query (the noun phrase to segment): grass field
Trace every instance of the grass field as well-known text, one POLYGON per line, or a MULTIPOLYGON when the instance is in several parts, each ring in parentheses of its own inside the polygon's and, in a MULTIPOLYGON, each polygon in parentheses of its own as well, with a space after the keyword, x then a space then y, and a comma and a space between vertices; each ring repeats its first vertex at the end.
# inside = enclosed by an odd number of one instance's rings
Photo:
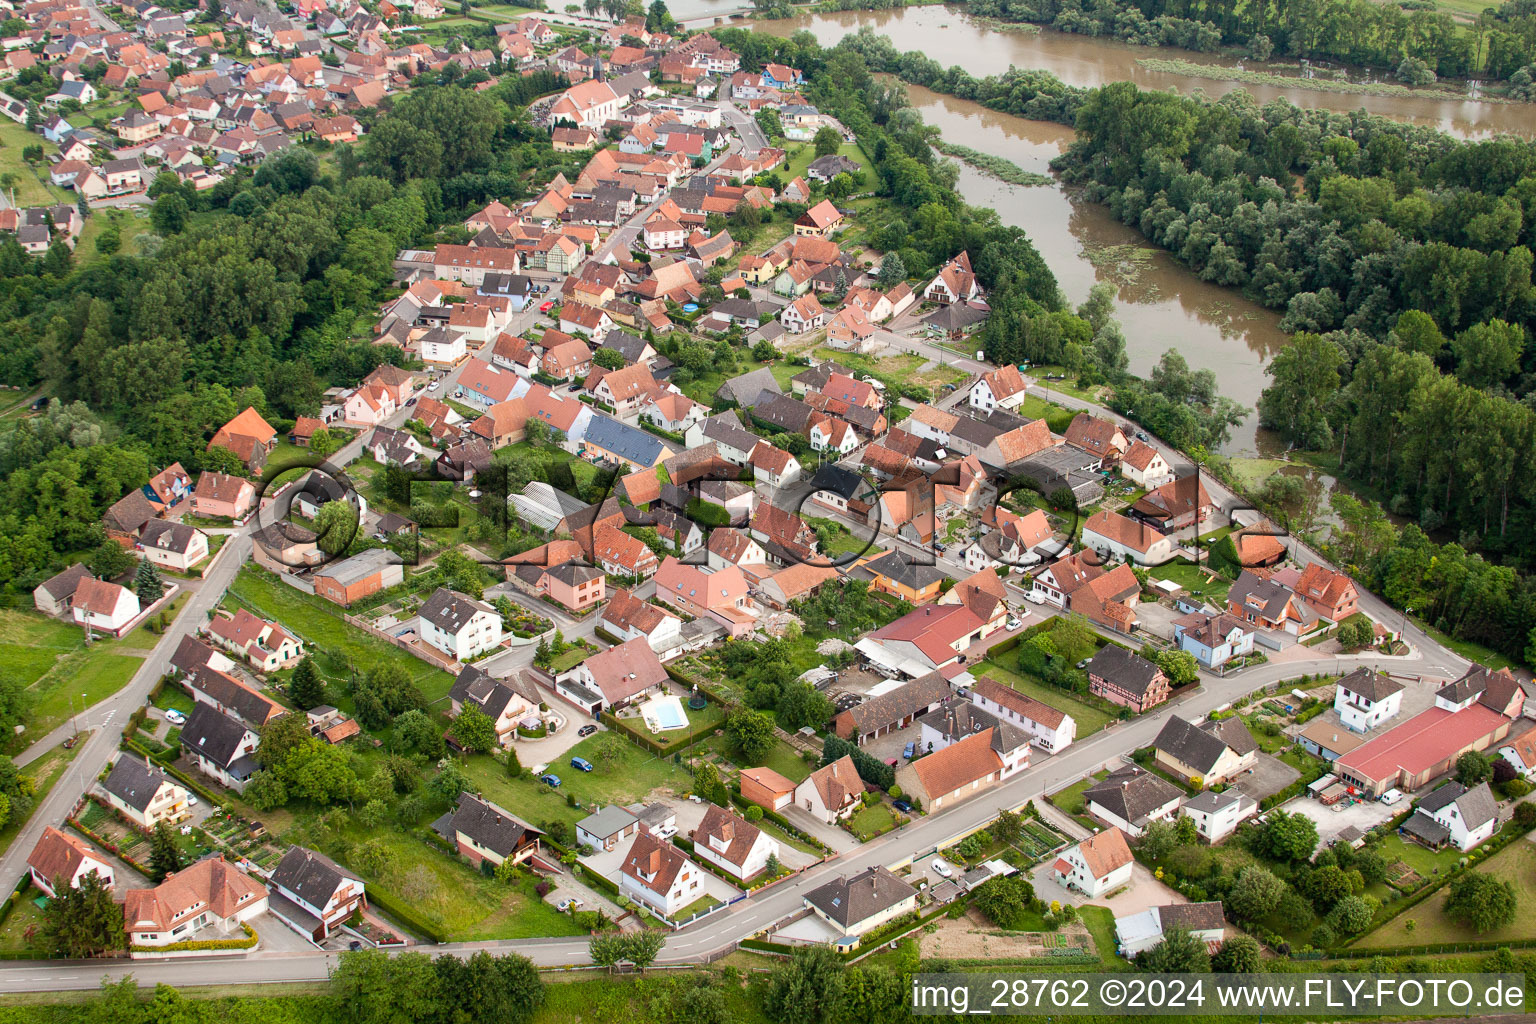
POLYGON ((1150 569, 1152 579, 1164 579, 1173 581, 1192 594, 1222 605, 1233 582, 1219 574, 1209 573, 1201 566, 1183 562, 1172 562, 1150 569))
POLYGON ((858 810, 849 820, 855 834, 862 841, 867 841, 891 829, 894 825, 894 814, 892 808, 883 801, 858 810))
POLYGON ((1444 914, 1446 895, 1444 890, 1404 912, 1360 941, 1354 948, 1364 951, 1374 948, 1399 945, 1454 943, 1460 941, 1536 940, 1536 916, 1527 911, 1536 901, 1536 844, 1520 838, 1485 861, 1475 869, 1512 883, 1521 909, 1513 923, 1480 935, 1444 914), (1408 921, 1416 922, 1409 931, 1408 921))
MULTIPOLYGON (((785 169, 781 173, 785 182, 804 175, 809 164, 817 158, 814 145, 810 142, 796 142, 792 140, 785 143, 789 154, 785 169)), ((863 169, 863 175, 867 184, 869 176, 868 161, 856 143, 845 143, 838 148, 837 153, 860 164, 863 169)))
POLYGON ((796 751, 781 739, 776 739, 773 747, 767 757, 755 764, 743 764, 726 736, 722 733, 704 741, 700 750, 714 753, 740 768, 759 767, 768 767, 795 782, 802 781, 813 769, 812 765, 799 757, 796 751))
POLYGON ((263 617, 275 619, 306 642, 306 646, 335 652, 361 670, 383 663, 397 663, 413 680, 431 703, 445 698, 454 678, 445 671, 436 669, 398 648, 348 625, 341 616, 341 609, 321 599, 308 595, 277 581, 266 573, 247 565, 242 569, 229 589, 229 595, 263 617))
MULTIPOLYGON (((50 791, 68 768, 83 744, 77 743, 72 750, 66 750, 61 744, 46 752, 23 768, 23 772, 34 780, 35 794, 35 806, 42 803, 50 791)), ((29 816, 10 820, 0 832, 0 853, 4 852, 28 820, 29 816)))
POLYGON ((600 732, 576 744, 559 762, 550 764, 547 770, 562 779, 561 788, 552 792, 532 776, 532 763, 523 763, 524 776, 512 780, 501 763, 485 753, 468 757, 465 769, 484 797, 533 822, 560 820, 573 824, 588 815, 595 806, 615 803, 626 804, 646 799, 654 790, 666 787, 680 794, 692 786, 692 776, 686 767, 661 758, 613 734, 600 732), (596 767, 593 772, 583 772, 569 765, 569 759, 580 755, 596 767), (568 793, 582 806, 573 808, 566 801, 568 793))
POLYGON ((0 660, 12 674, 26 685, 31 704, 25 717, 27 729, 20 743, 42 736, 68 718, 72 704, 78 710, 84 693, 86 708, 124 687, 141 664, 140 658, 127 652, 121 641, 99 640, 87 648, 80 630, 69 624, 16 610, 0 611, 0 660))
POLYGON ((966 374, 943 363, 926 370, 919 369, 928 361, 918 355, 904 354, 876 357, 818 347, 813 355, 817 360, 833 360, 852 369, 872 375, 883 382, 888 388, 905 383, 916 384, 923 387, 938 388, 950 383, 958 384, 966 374))
POLYGON ((121 242, 116 252, 131 254, 137 253, 137 240, 141 235, 152 232, 146 211, 102 209, 94 211, 86 221, 76 247, 76 262, 86 262, 105 257, 96 249, 96 240, 109 225, 117 225, 121 242))
POLYGON ((32 145, 41 145, 45 150, 57 154, 57 149, 37 134, 27 131, 25 126, 6 119, 0 119, 0 175, 11 174, 15 179, 15 197, 18 206, 49 205, 62 202, 73 202, 72 194, 51 185, 45 176, 41 178, 22 158, 22 149, 32 145))
POLYGON ((988 659, 970 670, 978 677, 990 676, 999 682, 1071 715, 1077 724, 1077 739, 1081 739, 1102 729, 1112 718, 1110 713, 1079 700, 1061 690, 1053 688, 988 659))

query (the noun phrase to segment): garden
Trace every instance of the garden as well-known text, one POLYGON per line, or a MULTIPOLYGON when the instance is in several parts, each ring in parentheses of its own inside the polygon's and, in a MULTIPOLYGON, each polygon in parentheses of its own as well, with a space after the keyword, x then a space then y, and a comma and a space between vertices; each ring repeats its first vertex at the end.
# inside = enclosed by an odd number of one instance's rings
MULTIPOLYGON (((1481 932, 1446 911, 1452 896, 1455 880, 1422 902, 1409 908, 1355 944, 1354 948, 1366 953, 1376 948, 1500 941, 1519 942, 1536 941, 1536 915, 1530 912, 1536 905, 1536 844, 1519 838, 1485 859, 1478 858, 1476 849, 1468 856, 1452 849, 1450 865, 1436 864, 1442 874, 1465 858, 1472 864, 1471 873, 1508 883, 1512 888, 1512 906, 1505 922, 1481 932)), ((1412 864, 1415 872, 1427 875, 1419 870, 1429 865, 1421 859, 1419 864, 1412 864)), ((1498 890, 1489 889, 1498 898, 1498 890)))

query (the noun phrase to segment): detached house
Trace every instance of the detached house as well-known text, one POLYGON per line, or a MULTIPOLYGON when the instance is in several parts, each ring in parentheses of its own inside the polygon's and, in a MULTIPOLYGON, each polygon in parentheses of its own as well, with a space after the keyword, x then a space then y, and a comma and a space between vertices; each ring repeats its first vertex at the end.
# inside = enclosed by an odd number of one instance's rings
POLYGON ((714 865, 744 883, 760 874, 767 866, 769 859, 778 855, 778 843, 757 827, 731 810, 710 803, 700 824, 692 833, 693 853, 701 860, 714 865))
POLYGON ((1402 825, 1402 832, 1434 849, 1449 844, 1464 852, 1491 838, 1497 826, 1498 818, 1496 802, 1486 781, 1469 790, 1457 782, 1451 781, 1419 799, 1416 812, 1402 825))
POLYGON ((460 854, 476 864, 488 862, 494 865, 505 863, 521 864, 539 855, 543 833, 499 806, 467 792, 458 796, 456 806, 432 825, 432 829, 457 847, 460 854))
POLYGON ((269 878, 269 908, 274 915, 313 941, 318 942, 343 926, 355 911, 367 906, 364 881, 323 854, 294 845, 283 856, 269 878))
POLYGON ((102 785, 109 803, 137 825, 150 829, 162 821, 172 824, 178 823, 190 814, 187 790, 175 782, 160 768, 139 757, 121 754, 102 785))
POLYGON ((1131 765, 1114 772, 1084 791, 1083 798, 1085 807, 1090 815, 1134 837, 1139 837, 1152 821, 1172 821, 1177 815, 1183 794, 1176 786, 1159 776, 1131 765))
POLYGON ((817 770, 796 786, 794 793, 794 803, 825 823, 832 824, 850 816, 861 806, 866 787, 856 770, 851 755, 845 756, 817 770))
POLYGON ((268 889, 219 857, 211 857, 168 876, 158 887, 150 889, 128 889, 124 895, 123 911, 130 948, 164 946, 190 940, 207 928, 226 936, 238 936, 243 932, 242 925, 269 909, 268 889))
POLYGON ((1404 688, 1402 684, 1376 671, 1362 666, 1350 672, 1339 680, 1336 689, 1334 705, 1344 726, 1354 732, 1366 732, 1397 716, 1400 712, 1404 688))
POLYGON ((1353 581, 1343 573, 1315 562, 1306 566, 1294 588, 1297 595, 1321 617, 1331 623, 1341 622, 1358 612, 1358 591, 1353 581))
POLYGON ((923 291, 923 300, 944 305, 961 302, 969 302, 982 297, 983 292, 974 272, 967 252, 962 252, 947 263, 923 291))
POLYGON ((259 735, 243 722, 220 711, 210 704, 198 702, 182 730, 181 739, 184 751, 203 773, 240 794, 258 767, 253 755, 259 743, 259 735))
POLYGON ((56 895, 56 883, 63 888, 76 888, 86 875, 94 873, 109 890, 115 885, 114 869, 105 857, 82 840, 48 825, 26 861, 34 885, 47 897, 52 898, 56 895))
POLYGON ((1010 364, 981 375, 969 394, 969 405, 982 413, 989 413, 997 409, 1014 409, 1021 405, 1027 396, 1027 386, 1018 368, 1010 364))
POLYGON ((422 606, 418 614, 422 640, 458 661, 468 661, 499 646, 503 640, 501 615, 488 605, 440 586, 422 606))
POLYGON ((1090 661, 1086 668, 1092 693, 1140 713, 1167 700, 1171 690, 1168 678, 1157 665, 1112 643, 1104 646, 1090 661))
POLYGON ((1241 720, 1235 716, 1196 725, 1174 714, 1166 723, 1153 744, 1157 762, 1174 774, 1182 777, 1198 788, 1226 782, 1251 769, 1257 761, 1258 745, 1241 720))
POLYGON ((1130 447, 1122 458, 1119 469, 1122 476, 1141 487, 1151 489, 1158 488, 1174 479, 1173 470, 1164 457, 1157 450, 1147 443, 1137 440, 1130 447))
POLYGON ((1131 876, 1134 860, 1122 830, 1112 827, 1067 849, 1054 864, 1053 871, 1056 881, 1064 887, 1078 891, 1091 898, 1098 897, 1128 883, 1131 876))
POLYGON ((304 654, 302 643, 276 623, 261 619, 244 608, 239 608, 233 616, 215 614, 208 626, 208 634, 216 643, 246 660, 259 672, 269 673, 295 666, 304 654))
POLYGON ((531 717, 537 717, 542 700, 536 688, 515 674, 502 681, 473 666, 467 666, 459 672, 449 693, 451 715, 456 718, 468 704, 473 704, 492 720, 500 747, 509 748, 515 740, 517 725, 531 717))
POLYGON ((840 946, 849 946, 848 940, 866 934, 915 910, 919 891, 882 865, 875 865, 849 877, 839 877, 807 893, 804 898, 806 906, 819 918, 845 937, 840 946))
POLYGON ((619 887, 622 894, 643 903, 669 918, 704 894, 700 887, 700 870, 675 846, 642 831, 636 837, 621 866, 619 887))

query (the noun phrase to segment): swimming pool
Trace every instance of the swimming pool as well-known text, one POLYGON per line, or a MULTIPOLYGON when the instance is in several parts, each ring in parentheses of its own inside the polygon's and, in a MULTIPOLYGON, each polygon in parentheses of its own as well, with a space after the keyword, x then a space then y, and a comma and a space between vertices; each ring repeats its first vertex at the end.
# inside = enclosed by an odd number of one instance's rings
POLYGON ((663 695, 652 699, 642 706, 641 713, 648 726, 655 731, 662 731, 686 728, 689 723, 680 699, 673 695, 663 695))

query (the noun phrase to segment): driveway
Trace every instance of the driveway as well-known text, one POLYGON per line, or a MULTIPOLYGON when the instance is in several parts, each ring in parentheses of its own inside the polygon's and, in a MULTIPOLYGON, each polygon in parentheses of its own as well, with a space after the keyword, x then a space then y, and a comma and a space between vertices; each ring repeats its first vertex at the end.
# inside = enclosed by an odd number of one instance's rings
POLYGON ((259 947, 263 952, 313 952, 317 946, 306 937, 301 935, 270 912, 266 911, 253 918, 249 922, 259 937, 259 947))
POLYGON ((857 848, 860 844, 852 835, 838 827, 827 824, 800 807, 790 804, 781 812, 795 827, 808 834, 817 838, 835 852, 844 853, 857 848))
POLYGON ((1135 607, 1139 628, 1160 638, 1171 642, 1173 638, 1173 621, 1183 616, 1177 609, 1154 602, 1141 602, 1135 607))
POLYGON ((1312 819, 1317 825, 1321 846, 1328 846, 1347 826, 1353 826, 1363 832, 1389 819, 1402 809, 1403 803, 1391 807, 1376 801, 1357 801, 1349 805, 1342 801, 1331 806, 1306 796, 1300 796, 1281 805, 1280 809, 1290 813, 1300 813, 1312 819))

